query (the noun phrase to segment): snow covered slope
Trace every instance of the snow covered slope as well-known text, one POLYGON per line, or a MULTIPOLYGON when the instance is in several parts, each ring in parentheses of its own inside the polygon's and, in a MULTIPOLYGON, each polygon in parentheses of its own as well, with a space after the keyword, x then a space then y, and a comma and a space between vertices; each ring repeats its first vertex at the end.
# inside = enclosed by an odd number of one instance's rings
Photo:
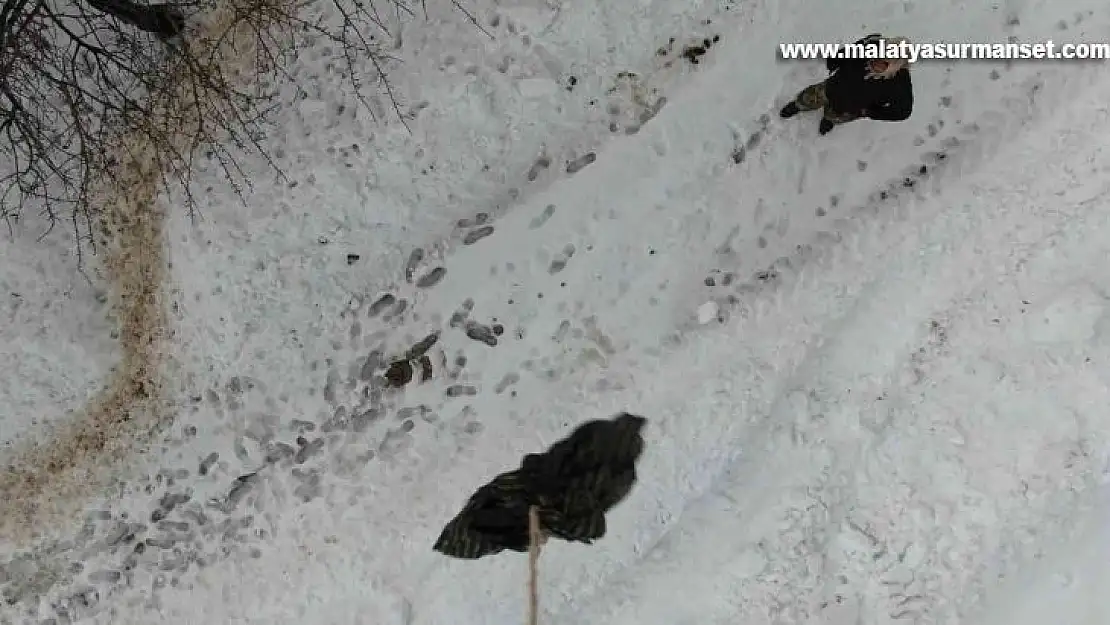
POLYGON ((1057 535, 1077 527, 1106 473, 1110 440, 1107 246, 1109 85, 1103 64, 922 63, 913 70, 919 109, 903 124, 858 123, 817 140, 815 119, 778 121, 777 105, 822 74, 819 64, 774 62, 779 41, 842 40, 877 30, 921 40, 1110 40, 1110 15, 1097 2, 1013 3, 997 8, 867 1, 833 12, 827 2, 695 5, 679 16, 673 2, 605 6, 600 15, 580 7, 487 9, 480 19, 503 26, 521 48, 465 49, 439 72, 437 40, 457 40, 458 30, 411 32, 414 100, 427 100, 413 124, 415 136, 353 124, 326 95, 291 112, 283 146, 298 183, 260 191, 246 207, 208 207, 203 224, 171 223, 172 296, 181 413, 172 439, 146 456, 149 476, 127 476, 114 498, 89 503, 87 520, 55 542, 11 546, 0 579, 12 621, 66 617, 104 623, 505 623, 523 620, 525 559, 508 555, 475 562, 447 561, 429 549, 440 529, 477 485, 586 420, 627 408, 651 420, 640 486, 612 516, 608 536, 593 547, 553 544, 542 559, 542 623, 893 623, 952 623, 981 612, 999 577, 1016 573, 1057 535), (394 391, 373 383, 381 362, 437 331, 432 380, 394 391), (695 67, 655 49, 721 35, 695 67), (625 95, 606 92, 622 70, 640 77, 625 95), (700 327, 695 312, 705 300, 717 303, 720 319, 700 327))
POLYGON ((1074 531, 1060 538, 1060 545, 1039 563, 1029 568, 996 589, 985 607, 985 615, 980 622, 984 625, 1038 625, 1044 623, 1065 623, 1077 625, 1104 623, 1107 619, 1103 595, 1110 582, 1110 503, 1104 491, 1076 525, 1074 531))
POLYGON ((68 412, 80 409, 103 381, 118 355, 101 299, 104 286, 92 281, 96 273, 86 273, 89 281, 78 272, 78 263, 69 240, 58 230, 39 240, 49 225, 30 215, 13 226, 13 237, 0 245, 0 361, 5 365, 0 381, 0 462, 4 461, 10 448, 44 434, 68 412))

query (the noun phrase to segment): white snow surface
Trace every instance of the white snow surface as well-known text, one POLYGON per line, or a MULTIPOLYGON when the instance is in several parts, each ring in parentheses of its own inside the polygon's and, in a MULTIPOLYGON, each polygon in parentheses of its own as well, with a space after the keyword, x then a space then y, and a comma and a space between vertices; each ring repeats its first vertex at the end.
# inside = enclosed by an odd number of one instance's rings
POLYGON ((4 363, 0 384, 0 460, 4 459, 9 446, 38 438, 70 411, 79 409, 95 392, 118 356, 102 301, 103 285, 99 285, 92 273, 81 274, 79 262, 69 240, 34 215, 11 225, 12 236, 0 245, 0 362, 4 363))
MULTIPOLYGON (((448 560, 430 547, 475 488, 589 420, 626 410, 648 417, 647 446, 633 494, 609 515, 607 536, 592 546, 552 542, 540 561, 540 622, 545 625, 822 624, 1096 625, 1110 622, 1100 599, 1110 580, 1110 270, 1110 76, 1104 62, 922 62, 913 68, 917 110, 905 123, 857 122, 818 139, 815 116, 779 121, 774 112, 796 91, 824 75, 820 62, 775 62, 780 41, 845 41, 879 30, 921 41, 1110 41, 1110 10, 1094 0, 990 3, 786 0, 737 4, 652 0, 636 3, 473 4, 491 40, 446 7, 407 24, 394 79, 412 128, 359 113, 341 84, 322 79, 326 54, 305 52, 299 72, 318 94, 289 108, 271 145, 295 182, 259 183, 243 207, 213 173, 197 182, 211 197, 198 222, 180 216, 168 223, 179 413, 171 438, 142 457, 150 475, 128 475, 121 494, 91 503, 80 530, 43 545, 0 544, 0 623, 504 624, 525 622, 527 557, 509 553, 474 561, 448 560), (433 377, 378 400, 360 373, 369 352, 397 355, 434 330, 433 377), (677 48, 716 35, 721 38, 695 66, 656 51, 674 36, 677 48), (468 337, 454 317, 504 329, 494 347, 468 337), (641 76, 635 92, 608 93, 619 71, 641 76), (149 518, 168 494, 189 494, 160 521, 149 518), (276 442, 305 450, 291 460, 266 462, 276 442), (406 304, 370 312, 385 292, 406 304), (572 175, 565 166, 589 151, 594 160, 572 175), (432 287, 416 284, 439 266, 446 274, 432 287), (469 245, 464 238, 485 224, 493 233, 469 245), (405 270, 412 249, 424 250, 409 280, 405 270), (258 471, 245 489, 235 479, 258 471)), ((78 306, 65 334, 42 331, 44 315, 12 317, 7 345, 42 355, 5 373, 3 439, 37 428, 27 414, 64 411, 104 371, 74 355, 75 348, 109 355, 94 314, 78 306)), ((42 259, 3 264, 0 276, 45 303, 71 278, 42 259)))

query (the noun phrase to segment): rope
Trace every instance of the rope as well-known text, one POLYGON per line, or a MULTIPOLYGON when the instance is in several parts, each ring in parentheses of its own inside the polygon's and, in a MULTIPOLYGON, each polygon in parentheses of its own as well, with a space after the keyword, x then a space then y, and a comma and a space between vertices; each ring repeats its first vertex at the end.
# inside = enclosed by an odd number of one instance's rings
POLYGON ((539 526, 538 507, 532 506, 529 511, 529 571, 530 575, 529 582, 529 612, 528 625, 537 625, 538 621, 538 562, 543 541, 539 526))

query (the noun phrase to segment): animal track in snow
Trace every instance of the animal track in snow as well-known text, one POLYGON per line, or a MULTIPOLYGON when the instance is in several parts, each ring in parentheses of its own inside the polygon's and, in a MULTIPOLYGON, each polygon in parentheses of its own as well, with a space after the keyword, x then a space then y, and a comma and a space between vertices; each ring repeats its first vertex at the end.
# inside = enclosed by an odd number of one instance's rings
POLYGON ((540 215, 532 219, 529 225, 530 229, 537 229, 545 225, 555 213, 556 207, 554 204, 548 204, 540 215))
POLYGON ((606 92, 609 100, 606 110, 609 116, 609 131, 615 133, 624 130, 625 134, 635 134, 658 114, 666 104, 667 99, 659 94, 658 90, 647 86, 641 76, 633 72, 621 71, 614 77, 614 85, 606 92))
POLYGON ((566 267, 568 262, 576 254, 576 247, 572 244, 566 244, 560 254, 555 257, 550 263, 548 267, 548 273, 552 275, 559 273, 566 267))
POLYGON ((578 172, 587 166, 595 162, 597 158, 595 152, 589 152, 568 162, 565 169, 566 173, 572 175, 578 172))
POLYGON ((495 230, 494 226, 490 225, 482 226, 470 231, 463 237, 463 245, 472 245, 485 238, 493 234, 495 230))
POLYGON ((545 171, 551 166, 551 160, 547 155, 542 155, 537 158, 527 172, 526 176, 529 182, 533 182, 545 171))

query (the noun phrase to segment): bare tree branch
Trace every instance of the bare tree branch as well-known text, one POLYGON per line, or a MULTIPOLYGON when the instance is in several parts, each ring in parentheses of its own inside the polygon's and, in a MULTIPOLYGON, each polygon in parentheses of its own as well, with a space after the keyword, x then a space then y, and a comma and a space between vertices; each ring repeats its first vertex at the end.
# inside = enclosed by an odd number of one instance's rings
MULTIPOLYGON (((406 16, 416 15, 406 0, 389 0, 391 11, 382 15, 372 0, 331 0, 330 12, 307 0, 198 0, 207 4, 141 4, 133 0, 0 0, 0 216, 10 224, 30 208, 46 216, 51 229, 64 218, 74 230, 80 255, 82 244, 96 245, 97 222, 93 196, 96 185, 126 193, 118 168, 123 158, 155 159, 166 189, 183 188, 190 213, 198 206, 189 182, 203 159, 215 164, 240 196, 250 189, 251 178, 238 161, 246 153, 259 154, 281 175, 263 144, 280 85, 291 84, 304 93, 286 68, 307 42, 326 43, 343 59, 342 75, 349 81, 360 104, 374 115, 364 77, 371 73, 377 90, 387 98, 394 114, 405 124, 401 103, 386 77, 388 39, 406 16), (226 52, 245 42, 251 51, 251 76, 227 69, 226 52), (134 145, 148 146, 141 155, 128 153, 134 145)), ((451 0, 476 25, 473 15, 451 0)))

